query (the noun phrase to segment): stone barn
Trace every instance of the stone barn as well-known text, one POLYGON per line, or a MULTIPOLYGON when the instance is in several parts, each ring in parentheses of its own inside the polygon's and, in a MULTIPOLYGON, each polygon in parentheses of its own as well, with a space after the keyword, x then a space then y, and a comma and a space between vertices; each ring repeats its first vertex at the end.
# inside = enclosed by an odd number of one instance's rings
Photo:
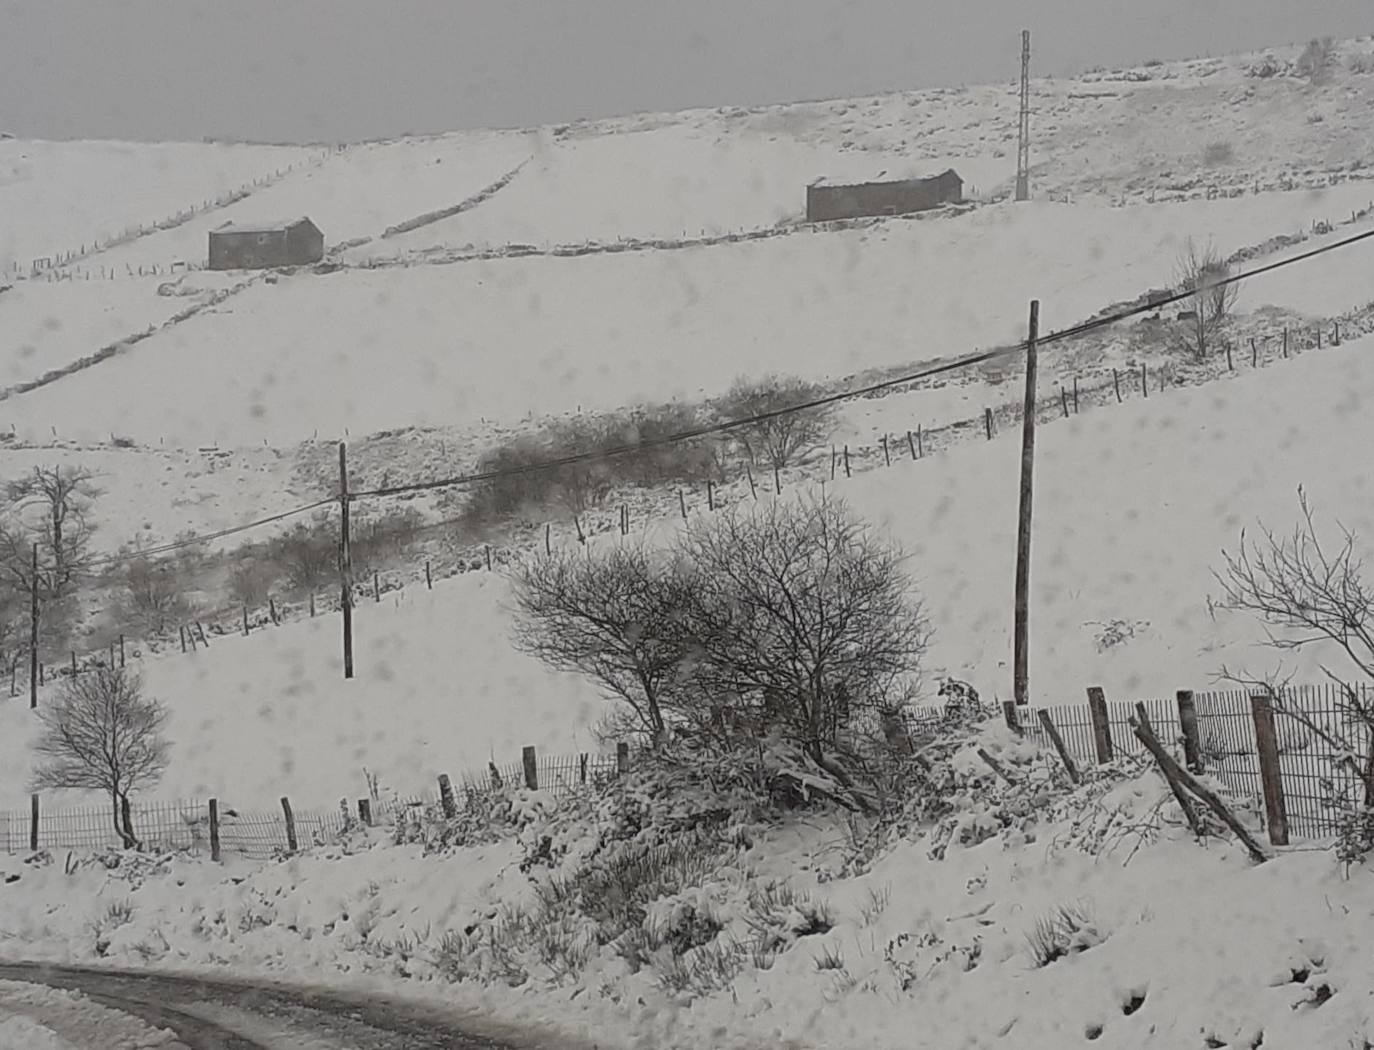
POLYGON ((963 200, 963 181, 952 168, 938 175, 926 178, 873 182, 848 185, 829 185, 822 179, 806 187, 806 222, 820 222, 865 217, 906 214, 930 209, 963 200))
POLYGON ((324 237, 321 231, 308 217, 276 222, 227 224, 209 232, 209 266, 210 270, 259 269, 313 264, 323 258, 324 237))

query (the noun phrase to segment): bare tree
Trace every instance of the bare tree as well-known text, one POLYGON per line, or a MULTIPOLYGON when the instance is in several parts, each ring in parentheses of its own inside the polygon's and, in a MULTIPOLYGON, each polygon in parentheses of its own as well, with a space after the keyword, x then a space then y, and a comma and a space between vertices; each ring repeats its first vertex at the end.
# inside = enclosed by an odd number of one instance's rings
MULTIPOLYGON (((48 595, 61 595, 87 567, 92 526, 88 518, 88 512, 99 492, 94 483, 94 475, 83 468, 55 466, 51 467, 34 467, 32 473, 9 484, 8 495, 30 543, 36 543, 42 552, 41 563, 48 595)), ((19 552, 4 550, 6 558, 19 552)))
POLYGON ((278 579, 279 568, 263 549, 254 547, 240 552, 229 570, 228 586, 231 598, 238 605, 257 608, 266 603, 278 579))
POLYGON ((689 571, 669 555, 656 555, 645 546, 628 544, 588 556, 565 552, 521 564, 511 572, 517 609, 513 637, 515 647, 554 668, 578 672, 592 679, 607 695, 628 705, 638 726, 657 747, 666 738, 668 694, 677 686, 690 643, 684 632, 684 614, 692 587, 689 571))
POLYGON ((1192 293, 1192 308, 1189 322, 1189 342, 1191 350, 1199 360, 1205 359, 1213 334, 1218 332, 1232 312, 1238 296, 1239 284, 1231 280, 1232 268, 1211 244, 1200 247, 1190 238, 1179 255, 1176 267, 1176 281, 1180 291, 1192 293))
POLYGON ((791 411, 783 411, 816 400, 822 393, 819 387, 795 378, 768 376, 758 380, 738 380, 724 398, 724 408, 732 418, 765 417, 733 430, 751 463, 782 469, 798 457, 822 445, 828 439, 834 413, 829 406, 820 406, 791 411))
POLYGON ((123 574, 123 602, 126 613, 150 633, 159 634, 173 624, 181 622, 190 611, 177 561, 139 556, 128 562, 123 574))
POLYGON ((337 577, 338 541, 335 526, 327 516, 318 516, 310 522, 299 524, 272 543, 272 553, 284 567, 288 584, 299 592, 317 592, 337 577))
POLYGON ((1358 764, 1350 758, 1365 786, 1365 805, 1374 805, 1374 704, 1367 687, 1374 679, 1374 594, 1363 581, 1363 563, 1356 550, 1356 534, 1338 523, 1340 541, 1331 547, 1320 538, 1305 490, 1298 488, 1301 520, 1288 536, 1280 536, 1261 525, 1260 539, 1248 539, 1243 531, 1237 553, 1223 552, 1223 567, 1213 574, 1220 586, 1220 597, 1209 600, 1212 608, 1244 613, 1258 618, 1265 626, 1270 645, 1281 653, 1325 646, 1342 655, 1364 680, 1363 687, 1323 664, 1323 672, 1340 687, 1345 728, 1320 724, 1286 701, 1288 680, 1279 675, 1253 676, 1222 667, 1221 676, 1269 697, 1277 710, 1300 722, 1345 757, 1364 753, 1358 764), (1356 747, 1344 732, 1351 729, 1361 729, 1365 744, 1356 747))
POLYGON ((1295 74, 1306 79, 1313 85, 1323 85, 1330 81, 1335 66, 1336 50, 1333 38, 1328 36, 1323 38, 1314 38, 1307 44, 1294 65, 1295 74))
POLYGON ((880 720, 903 702, 918 671, 931 633, 898 548, 850 513, 841 500, 821 496, 796 503, 775 502, 753 511, 734 509, 693 524, 684 535, 682 554, 694 567, 692 634, 699 648, 693 675, 707 695, 736 697, 751 702, 766 729, 781 732, 830 773, 843 776, 825 754, 839 747, 840 731, 866 712, 880 720))
POLYGON ((33 778, 33 790, 56 789, 99 790, 111 799, 115 829, 129 849, 138 845, 127 810, 131 792, 155 785, 165 770, 170 756, 170 745, 163 735, 167 721, 167 711, 158 701, 143 696, 139 675, 126 669, 101 668, 63 680, 56 697, 40 711, 42 729, 33 749, 40 760, 33 778))

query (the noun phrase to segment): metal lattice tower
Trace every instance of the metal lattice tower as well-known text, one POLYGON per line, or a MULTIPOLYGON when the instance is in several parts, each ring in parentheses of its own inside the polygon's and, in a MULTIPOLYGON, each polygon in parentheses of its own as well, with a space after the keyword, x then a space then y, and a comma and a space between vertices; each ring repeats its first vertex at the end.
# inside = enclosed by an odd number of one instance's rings
POLYGON ((1017 171, 1015 194, 1015 201, 1025 201, 1029 199, 1029 139, 1030 109, 1029 100, 1030 30, 1022 30, 1022 51, 1020 93, 1020 110, 1017 171))

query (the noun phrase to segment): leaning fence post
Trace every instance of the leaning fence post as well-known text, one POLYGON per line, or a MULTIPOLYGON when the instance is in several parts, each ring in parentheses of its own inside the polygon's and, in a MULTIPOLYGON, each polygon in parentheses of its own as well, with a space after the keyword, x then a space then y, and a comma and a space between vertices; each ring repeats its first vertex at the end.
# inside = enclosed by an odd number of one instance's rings
POLYGON ((1180 724, 1182 732, 1185 762, 1190 772, 1200 774, 1204 771, 1199 730, 1193 690, 1178 690, 1176 695, 1180 724))
POLYGON ((530 790, 538 790, 537 752, 535 746, 531 745, 523 747, 522 754, 522 763, 525 786, 530 790))
POLYGON ((456 816, 456 805, 449 774, 440 774, 438 778, 442 811, 445 817, 450 819, 456 816))
POLYGON ((1020 725, 1015 703, 1013 700, 1002 701, 1002 707, 1006 724, 1013 732, 1019 735, 1023 732, 1020 725))
POLYGON ((212 861, 218 863, 221 859, 220 827, 219 818, 219 807, 217 799, 212 798, 209 802, 209 830, 211 854, 212 861))
POLYGON ((366 798, 362 798, 357 801, 358 814, 360 822, 368 827, 372 827, 372 814, 371 810, 370 799, 366 798))
POLYGON ((1071 780, 1075 784, 1080 783, 1081 777, 1071 756, 1066 747, 1061 735, 1053 722, 1048 710, 1041 708, 1037 713, 1041 725, 1049 737, 1066 769, 1071 780))
POLYGON ((288 850, 294 854, 298 848, 298 841, 292 808, 288 797, 283 796, 280 800, 285 820, 288 850))
POLYGON ((1272 845, 1283 846, 1288 844, 1288 825, 1285 800, 1282 785, 1277 739, 1272 704, 1268 696, 1256 695, 1250 698, 1255 731, 1261 781, 1270 841, 1272 845))
POLYGON ((39 848, 40 803, 38 794, 31 794, 31 803, 29 847, 31 851, 36 852, 39 848))
POLYGON ((1113 745, 1104 691, 1101 687, 1095 686, 1087 688, 1089 707, 1096 752, 1097 764, 1105 764, 1113 759, 1113 745))
POLYGON ((616 755, 617 773, 620 775, 626 775, 630 770, 629 747, 628 742, 617 742, 616 749, 616 755))

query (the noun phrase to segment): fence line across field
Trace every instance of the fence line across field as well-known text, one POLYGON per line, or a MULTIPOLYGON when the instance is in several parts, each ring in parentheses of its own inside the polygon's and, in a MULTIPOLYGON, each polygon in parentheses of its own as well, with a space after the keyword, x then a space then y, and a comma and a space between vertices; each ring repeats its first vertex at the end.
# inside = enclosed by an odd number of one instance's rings
MULTIPOLYGON (((544 791, 559 799, 593 788, 630 771, 633 751, 622 742, 613 754, 540 755, 534 747, 525 747, 519 760, 500 764, 491 763, 485 771, 464 773, 455 784, 446 774, 438 777, 436 791, 402 797, 343 800, 328 809, 296 810, 285 797, 279 810, 225 808, 217 799, 130 803, 133 830, 146 851, 209 850, 216 858, 221 852, 253 859, 267 859, 305 847, 326 844, 352 824, 385 825, 410 806, 439 806, 446 815, 454 816, 464 795, 490 795, 513 785, 544 791)), ((6 853, 56 849, 97 850, 122 847, 112 805, 93 805, 47 811, 33 795, 29 810, 0 811, 0 843, 6 853)))

